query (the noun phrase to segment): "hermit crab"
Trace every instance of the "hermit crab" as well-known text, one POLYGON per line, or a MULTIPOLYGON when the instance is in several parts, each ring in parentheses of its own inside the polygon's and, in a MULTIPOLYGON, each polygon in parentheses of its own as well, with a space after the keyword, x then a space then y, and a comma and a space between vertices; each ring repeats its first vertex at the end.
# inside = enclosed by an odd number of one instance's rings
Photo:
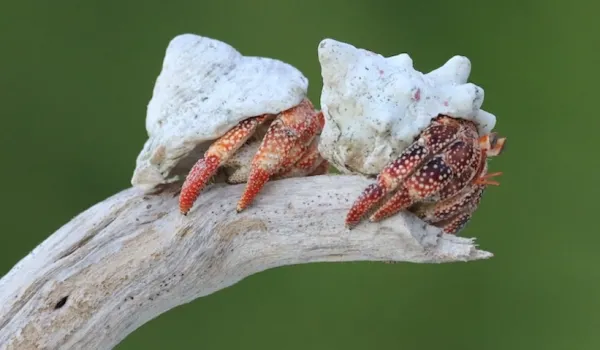
POLYGON ((491 132, 495 124, 495 116, 480 109, 483 99, 483 89, 467 82, 471 66, 467 57, 455 56, 440 68, 425 74, 414 69, 410 58, 406 53, 387 58, 378 54, 327 38, 318 46, 324 84, 320 102, 326 122, 320 139, 319 150, 323 156, 342 172, 360 174, 376 178, 375 182, 367 187, 353 204, 345 219, 346 227, 353 228, 367 215, 371 221, 380 221, 403 210, 409 210, 425 221, 441 228, 445 233, 456 234, 465 226, 478 206, 483 192, 488 185, 497 185, 493 178, 501 173, 488 173, 487 158, 500 155, 506 140, 491 132))
POLYGON ((192 34, 183 34, 172 39, 167 48, 161 71, 156 81, 152 97, 147 108, 146 127, 149 137, 137 159, 131 184, 146 191, 152 191, 165 185, 185 179, 179 198, 180 210, 184 215, 189 211, 200 192, 209 182, 247 183, 237 207, 238 211, 245 209, 269 179, 315 175, 327 172, 328 164, 317 151, 318 137, 323 127, 324 119, 307 98, 308 80, 293 66, 274 59, 244 56, 228 44, 217 40, 192 34))
POLYGON ((249 205, 267 181, 271 178, 279 178, 316 175, 326 173, 328 166, 327 162, 323 160, 318 152, 316 136, 321 132, 324 122, 322 113, 315 111, 311 102, 305 99, 297 106, 282 112, 277 115, 263 115, 246 119, 242 121, 211 145, 202 158, 194 165, 183 184, 180 196, 180 210, 183 214, 187 213, 198 196, 201 190, 217 171, 219 167, 226 165, 228 160, 254 135, 260 126, 270 123, 260 143, 251 161, 251 166, 247 174, 229 176, 230 183, 246 182, 246 188, 237 206, 237 212, 241 211, 249 205))
POLYGON ((352 207, 346 218, 346 225, 352 227, 379 202, 384 202, 370 217, 370 221, 379 221, 406 209, 410 209, 425 221, 440 227, 447 233, 457 233, 466 224, 477 207, 487 185, 498 185, 491 178, 502 173, 487 173, 487 157, 499 155, 504 146, 505 138, 499 138, 493 133, 479 137, 474 122, 443 116, 433 118, 432 124, 423 131, 419 136, 400 156, 381 171, 375 183, 368 186, 352 207))

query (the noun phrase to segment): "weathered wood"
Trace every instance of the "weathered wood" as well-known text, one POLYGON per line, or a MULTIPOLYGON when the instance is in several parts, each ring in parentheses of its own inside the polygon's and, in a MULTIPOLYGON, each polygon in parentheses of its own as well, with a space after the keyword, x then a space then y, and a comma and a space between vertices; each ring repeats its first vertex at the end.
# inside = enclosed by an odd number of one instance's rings
POLYGON ((353 201, 369 181, 359 176, 326 175, 269 182, 251 207, 238 215, 234 209, 244 185, 213 185, 204 191, 187 217, 178 212, 176 187, 168 188, 159 194, 147 195, 134 188, 125 190, 95 205, 76 217, 45 240, 0 280, 0 349, 110 349, 144 323, 175 307, 232 285, 250 275, 278 266, 328 261, 385 261, 435 263, 484 259, 493 255, 476 249, 471 239, 442 235, 439 230, 425 225, 411 214, 401 214, 377 224, 363 223, 351 231, 344 228, 344 218, 353 201))

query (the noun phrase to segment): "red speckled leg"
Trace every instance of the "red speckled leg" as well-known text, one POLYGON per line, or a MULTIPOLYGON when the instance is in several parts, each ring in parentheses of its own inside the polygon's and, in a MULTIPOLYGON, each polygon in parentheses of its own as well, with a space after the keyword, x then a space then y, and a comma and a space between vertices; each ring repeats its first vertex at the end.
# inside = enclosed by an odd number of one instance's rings
MULTIPOLYGON (((464 227, 478 207, 485 190, 489 185, 499 185, 498 182, 490 180, 493 177, 500 175, 500 173, 493 173, 489 174, 479 175, 474 180, 461 191, 450 197, 438 202, 425 204, 418 206, 414 212, 419 217, 426 222, 442 228, 447 233, 452 234, 456 234, 464 227)), ((487 165, 484 164, 483 173, 487 172, 487 165)), ((455 181, 460 181, 456 178, 455 181)))
POLYGON ((397 189, 400 184, 407 178, 411 176, 419 167, 430 159, 430 158, 456 139, 461 125, 451 118, 442 117, 435 120, 433 125, 424 130, 418 140, 410 146, 394 161, 385 167, 377 177, 376 183, 369 185, 354 203, 347 215, 345 223, 347 228, 351 228, 357 225, 368 212, 389 193, 397 189))
POLYGON ((404 185, 409 191, 397 193, 369 218, 371 222, 379 221, 395 214, 402 210, 406 209, 415 202, 435 198, 438 202, 454 195, 462 190, 478 173, 480 168, 479 163, 485 165, 486 157, 475 147, 477 139, 460 139, 453 142, 441 153, 430 160, 408 179, 404 185))
POLYGON ((478 207, 486 187, 490 185, 498 186, 499 182, 490 180, 490 178, 501 175, 501 172, 482 175, 475 180, 471 186, 467 187, 467 191, 458 196, 452 201, 447 202, 437 206, 437 215, 443 218, 445 213, 448 218, 438 223, 436 226, 441 226, 444 232, 450 234, 456 234, 463 229, 470 220, 473 214, 478 207), (453 212, 457 214, 453 218, 449 215, 453 212))
POLYGON ((318 138, 314 138, 309 146, 298 161, 291 167, 275 176, 278 178, 285 178, 307 176, 311 175, 316 172, 322 172, 319 169, 322 165, 324 161, 320 154, 318 150, 318 138))
POLYGON ((441 222, 447 221, 461 213, 471 212, 475 210, 479 204, 486 186, 484 185, 470 185, 462 191, 454 196, 439 202, 429 203, 419 206, 414 213, 423 220, 431 224, 435 225, 441 222))
POLYGON ((441 228, 446 234, 456 234, 463 229, 470 220, 473 214, 478 207, 486 187, 486 185, 474 185, 469 186, 455 196, 435 204, 417 214, 425 221, 436 226, 441 228))
POLYGON ((348 228, 356 226, 362 219, 386 194, 395 190, 403 180, 413 172, 429 154, 427 147, 419 143, 413 143, 410 147, 403 152, 400 157, 384 168, 378 176, 376 182, 368 186, 354 203, 347 215, 345 223, 348 228))
POLYGON ((179 198, 179 204, 181 213, 185 215, 190 209, 201 191, 216 172, 221 165, 247 141, 256 130, 256 128, 267 120, 267 115, 244 120, 212 144, 201 159, 194 165, 184 181, 179 198))
POLYGON ((463 229, 470 220, 473 214, 472 212, 464 212, 466 213, 461 213, 445 223, 442 228, 443 232, 447 234, 456 234, 463 229))
POLYGON ((412 175, 407 180, 398 191, 368 219, 372 222, 380 221, 393 215, 407 208, 415 202, 435 195, 452 180, 453 172, 450 166, 445 163, 443 154, 434 157, 412 175))
POLYGON ((270 126, 252 162, 251 169, 245 190, 237 205, 237 211, 241 212, 250 204, 265 184, 271 177, 289 170, 307 151, 312 140, 323 128, 324 120, 322 113, 316 113, 310 101, 304 100, 301 104, 289 110, 282 112, 270 126))

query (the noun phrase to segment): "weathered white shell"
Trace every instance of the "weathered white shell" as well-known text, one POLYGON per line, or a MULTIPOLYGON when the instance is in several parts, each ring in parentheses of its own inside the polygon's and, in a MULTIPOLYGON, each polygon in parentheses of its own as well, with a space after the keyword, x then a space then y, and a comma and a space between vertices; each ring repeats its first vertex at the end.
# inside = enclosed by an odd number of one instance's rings
POLYGON ((325 39, 319 44, 318 51, 324 83, 321 98, 321 105, 326 121, 319 146, 320 154, 343 173, 358 173, 366 175, 377 175, 385 165, 399 156, 400 152, 412 143, 417 135, 439 114, 472 120, 477 123, 480 133, 488 133, 495 125, 495 116, 480 109, 484 98, 483 88, 467 82, 472 67, 467 57, 455 56, 439 68, 427 74, 415 70, 409 54, 401 54, 387 58, 372 52, 330 39, 325 39))
POLYGON ((191 34, 184 34, 173 38, 167 47, 162 69, 156 81, 152 97, 147 107, 146 127, 149 138, 137 158, 134 173, 131 181, 134 186, 150 191, 159 185, 175 181, 190 168, 212 142, 245 118, 267 114, 276 114, 297 105, 307 95, 308 81, 299 70, 289 64, 270 58, 244 56, 228 44, 209 38, 191 34))

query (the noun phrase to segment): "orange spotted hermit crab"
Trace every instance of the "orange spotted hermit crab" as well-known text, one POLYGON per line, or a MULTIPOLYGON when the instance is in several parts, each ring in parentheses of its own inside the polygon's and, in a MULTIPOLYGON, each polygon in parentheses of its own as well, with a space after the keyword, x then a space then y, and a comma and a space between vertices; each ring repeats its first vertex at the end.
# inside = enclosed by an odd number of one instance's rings
POLYGON ((316 136, 321 132, 324 122, 322 113, 315 111, 312 104, 308 99, 304 99, 299 105, 275 115, 263 115, 246 119, 242 121, 212 144, 201 159, 196 163, 187 176, 182 188, 180 196, 180 210, 184 215, 188 212, 202 189, 217 171, 222 166, 254 135, 259 127, 266 123, 270 123, 266 131, 258 148, 254 154, 248 174, 243 176, 231 177, 229 182, 246 182, 246 188, 237 205, 237 211, 240 212, 248 206, 269 179, 323 174, 327 171, 328 165, 318 153, 316 136))
POLYGON ((465 226, 478 206, 487 185, 498 185, 491 179, 501 173, 488 173, 487 158, 500 155, 506 141, 490 131, 495 127, 495 116, 480 109, 483 99, 483 89, 467 82, 471 66, 467 57, 455 56, 441 67, 427 74, 416 71, 409 56, 402 54, 387 58, 369 51, 327 38, 318 46, 324 84, 321 101, 326 123, 320 139, 319 150, 324 157, 343 173, 357 173, 371 177, 376 176, 376 181, 367 187, 354 203, 346 217, 346 227, 353 228, 367 215, 373 223, 405 210, 409 210, 430 224, 440 227, 445 233, 456 234, 465 226))
POLYGON ((346 222, 349 227, 356 225, 365 214, 375 207, 378 202, 384 202, 370 217, 370 221, 378 221, 395 214, 401 210, 410 209, 430 224, 441 226, 446 233, 457 233, 469 220, 477 207, 487 185, 498 185, 491 178, 501 173, 487 173, 487 157, 499 155, 504 146, 505 139, 497 137, 495 133, 489 134, 479 137, 474 123, 445 116, 435 117, 432 122, 407 149, 402 152, 398 158, 384 168, 379 174, 375 183, 367 187, 348 213, 346 222))
POLYGON ((249 205, 267 181, 271 179, 316 175, 326 173, 329 165, 317 151, 318 137, 324 125, 323 114, 315 110, 307 96, 308 81, 295 67, 271 58, 244 56, 228 44, 209 38, 191 34, 183 34, 174 38, 168 45, 160 74, 157 79, 147 110, 146 127, 149 137, 137 159, 132 184, 147 191, 186 177, 179 198, 179 206, 182 214, 187 214, 201 191, 209 182, 246 183, 246 188, 238 203, 237 210, 241 211, 249 205))

